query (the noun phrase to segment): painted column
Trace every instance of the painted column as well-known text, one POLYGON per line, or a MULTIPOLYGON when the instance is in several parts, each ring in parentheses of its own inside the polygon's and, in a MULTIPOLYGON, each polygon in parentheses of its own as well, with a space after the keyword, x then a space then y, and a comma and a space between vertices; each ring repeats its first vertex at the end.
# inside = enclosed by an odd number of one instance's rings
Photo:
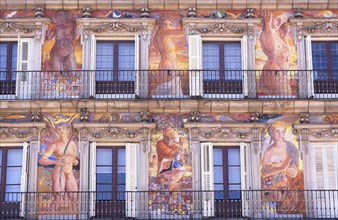
MULTIPOLYGON (((140 70, 148 70, 149 68, 149 63, 148 59, 149 49, 150 43, 151 33, 153 29, 152 27, 148 27, 148 29, 142 32, 140 36, 139 42, 140 48, 139 61, 140 59, 140 70)), ((141 99, 142 98, 147 98, 148 94, 148 72, 146 71, 141 71, 139 74, 140 90, 139 94, 141 99)))
POLYGON ((255 68, 256 70, 255 61, 255 55, 256 39, 256 35, 254 34, 249 34, 247 40, 247 54, 248 52, 247 59, 247 69, 249 70, 247 75, 248 79, 248 98, 256 98, 256 75, 255 68))
MULTIPOLYGON (((199 138, 198 139, 199 129, 197 128, 192 128, 190 131, 190 149, 192 157, 192 189, 197 191, 201 191, 201 154, 199 138)), ((193 210, 202 210, 200 199, 201 199, 201 194, 200 196, 199 192, 193 194, 193 210)))

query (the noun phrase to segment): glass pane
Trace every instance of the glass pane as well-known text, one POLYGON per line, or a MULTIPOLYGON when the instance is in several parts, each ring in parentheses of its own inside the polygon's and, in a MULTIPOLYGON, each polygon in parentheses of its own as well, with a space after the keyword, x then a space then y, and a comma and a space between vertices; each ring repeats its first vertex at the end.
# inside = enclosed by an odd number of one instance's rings
POLYGON ((99 81, 103 81, 107 80, 111 81, 113 78, 113 73, 112 71, 114 67, 114 43, 110 42, 97 42, 96 49, 96 69, 99 70, 105 70, 107 71, 102 71, 96 72, 96 80, 99 81))
POLYGON ((112 149, 97 149, 96 156, 96 164, 99 165, 112 165, 112 149))
POLYGON ((111 185, 112 181, 112 174, 110 173, 98 173, 97 172, 96 177, 97 184, 102 183, 110 183, 111 185))
POLYGON ((241 58, 241 46, 240 42, 236 43, 226 43, 225 41, 224 46, 224 66, 225 70, 240 70, 242 69, 241 58))
POLYGON ((222 149, 220 149, 214 148, 213 151, 213 155, 214 165, 223 165, 223 156, 222 149))
POLYGON ((332 42, 331 45, 332 61, 332 68, 334 71, 333 70, 333 75, 334 79, 338 80, 338 42, 332 42))
POLYGON ((22 166, 22 154, 23 150, 21 149, 10 149, 8 150, 7 161, 7 166, 22 166))
POLYGON ((122 167, 118 167, 117 170, 118 173, 126 173, 126 167, 124 166, 122 167))
POLYGON ((224 189, 223 184, 214 184, 215 195, 215 199, 218 200, 223 200, 224 198, 224 189))
POLYGON ((232 183, 240 183, 240 167, 229 167, 228 170, 229 173, 228 174, 229 183, 231 184, 232 183))
MULTIPOLYGON (((0 148, 0 168, 2 165, 2 150, 0 148)), ((1 175, 0 174, 0 176, 1 176, 1 175)))
POLYGON ((97 184, 97 191, 96 196, 97 200, 111 200, 112 198, 112 186, 110 185, 103 185, 97 184))
POLYGON ((117 178, 117 183, 120 184, 125 184, 126 182, 126 177, 125 173, 118 173, 117 178))
POLYGON ((326 71, 318 71, 321 70, 327 70, 328 68, 326 50, 326 43, 322 42, 312 42, 312 53, 313 69, 316 71, 314 75, 314 78, 319 79, 327 79, 328 76, 328 72, 326 71))
POLYGON ((5 197, 6 202, 16 202, 21 201, 20 185, 9 185, 11 186, 6 186, 6 190, 5 188, 6 194, 6 199, 5 197))
POLYGON ((223 167, 221 166, 219 167, 214 167, 214 183, 222 183, 224 182, 223 173, 223 167))
MULTIPOLYGON (((7 56, 7 44, 5 43, 0 43, 0 71, 4 71, 6 70, 7 56)), ((5 80, 6 78, 6 72, 0 72, 0 80, 5 80)))
POLYGON ((112 167, 110 166, 108 167, 96 167, 96 173, 112 173, 112 167))
MULTIPOLYGON (((203 43, 202 49, 203 59, 203 69, 210 70, 218 70, 220 69, 219 56, 219 44, 217 43, 203 43)), ((203 76, 204 79, 212 80, 216 80, 220 79, 220 76, 219 71, 204 71, 203 76)))
POLYGON ((241 192, 240 194, 241 186, 239 185, 229 185, 229 199, 240 199, 241 197, 241 192))
POLYGON ((122 165, 126 165, 126 154, 125 149, 118 149, 118 166, 122 165))
POLYGON ((7 167, 6 178, 6 184, 21 184, 21 176, 22 168, 20 167, 7 167))
POLYGON ((135 192, 125 192, 126 188, 125 185, 118 185, 117 188, 118 192, 117 190, 117 200, 125 200, 125 196, 129 197, 135 195, 135 192))
MULTIPOLYGON (((135 47, 134 42, 129 42, 131 43, 119 43, 118 54, 118 69, 121 70, 134 70, 135 66, 135 47)), ((121 81, 134 81, 135 73, 134 71, 119 71, 118 80, 121 81)))
MULTIPOLYGON (((17 49, 18 45, 17 43, 13 43, 12 52, 12 72, 13 70, 11 78, 13 80, 17 79, 16 78, 16 72, 15 72, 17 69, 17 49)), ((25 70, 24 68, 23 70, 25 70)), ((27 68, 26 69, 27 71, 27 68)))
POLYGON ((240 165, 240 149, 229 149, 228 152, 228 165, 240 165))

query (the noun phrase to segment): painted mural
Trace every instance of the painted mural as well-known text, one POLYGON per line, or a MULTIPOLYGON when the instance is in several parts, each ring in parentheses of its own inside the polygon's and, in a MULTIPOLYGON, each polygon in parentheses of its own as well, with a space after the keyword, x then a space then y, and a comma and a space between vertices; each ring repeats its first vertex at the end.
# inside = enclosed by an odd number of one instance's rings
POLYGON ((299 83, 295 77, 296 72, 287 70, 297 70, 297 57, 295 44, 291 30, 289 26, 288 19, 293 16, 293 12, 277 11, 260 11, 263 21, 262 28, 257 38, 256 47, 256 70, 263 70, 256 73, 257 92, 258 96, 272 96, 297 97, 299 93, 299 83))
POLYGON ((40 194, 37 200, 38 208, 38 213, 41 214, 52 211, 54 213, 61 213, 65 214, 75 212, 77 211, 78 201, 77 194, 72 192, 78 192, 79 180, 79 163, 80 163, 78 155, 78 138, 75 133, 72 132, 72 123, 74 119, 78 118, 78 114, 45 114, 43 117, 47 125, 47 128, 45 134, 41 136, 41 145, 38 157, 37 188, 37 192, 47 192, 40 194))
POLYGON ((160 13, 152 13, 152 16, 158 18, 158 21, 153 35, 151 40, 151 44, 149 50, 149 69, 158 71, 150 71, 149 83, 150 87, 149 91, 151 96, 166 96, 170 95, 179 96, 188 95, 189 86, 188 85, 188 71, 175 71, 178 70, 188 70, 188 52, 187 39, 181 23, 181 17, 178 13, 172 12, 162 12, 160 13))
POLYGON ((188 135, 181 128, 173 127, 171 126, 183 124, 183 121, 178 121, 182 116, 174 115, 155 115, 155 118, 166 119, 158 122, 158 132, 153 133, 151 139, 151 150, 149 154, 149 189, 151 192, 149 195, 149 210, 158 213, 158 212, 172 214, 188 214, 189 207, 192 205, 192 193, 179 193, 175 191, 182 191, 192 190, 192 164, 190 148, 189 149, 188 135))
POLYGON ((297 138, 292 132, 292 124, 298 120, 298 116, 285 116, 274 120, 270 120, 269 123, 268 131, 263 140, 262 146, 261 163, 261 168, 262 198, 264 209, 277 214, 304 214, 305 209, 304 194, 297 190, 304 190, 303 162, 300 155, 297 138), (282 190, 292 190, 287 192, 282 190))
POLYGON ((83 77, 80 71, 82 62, 82 48, 80 44, 80 38, 75 19, 77 15, 76 12, 70 11, 47 11, 45 14, 49 15, 53 22, 49 24, 44 45, 42 49, 42 69, 44 72, 42 76, 42 83, 41 85, 44 96, 49 97, 77 97, 80 95, 83 77))

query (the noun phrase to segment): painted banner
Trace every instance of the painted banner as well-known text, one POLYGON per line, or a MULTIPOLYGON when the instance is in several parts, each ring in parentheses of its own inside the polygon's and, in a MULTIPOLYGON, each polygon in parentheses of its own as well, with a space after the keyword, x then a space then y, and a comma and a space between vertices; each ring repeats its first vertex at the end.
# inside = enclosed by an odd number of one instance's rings
MULTIPOLYGON (((300 155, 297 138, 292 132, 292 124, 296 122, 298 118, 297 116, 287 116, 271 121, 270 121, 267 134, 263 137, 261 160, 261 172, 262 194, 263 210, 277 214, 304 214, 305 210, 304 195, 304 186, 303 163, 300 155)), ((269 216, 272 213, 265 213, 269 216)))
POLYGON ((82 47, 80 43, 80 39, 75 19, 77 13, 70 11, 47 11, 46 14, 52 17, 52 22, 48 27, 44 44, 42 50, 42 70, 44 71, 42 75, 41 86, 43 92, 43 96, 48 97, 58 97, 62 98, 69 97, 79 97, 82 90, 83 90, 82 86, 83 76, 82 72, 80 71, 82 63, 82 47))
POLYGON ((77 194, 79 183, 79 165, 80 163, 78 155, 78 137, 72 131, 72 123, 74 119, 78 118, 78 114, 46 114, 42 117, 47 124, 46 132, 41 137, 41 142, 40 151, 38 157, 37 188, 37 192, 41 192, 37 198, 37 209, 39 215, 53 213, 66 214, 75 213, 78 208, 78 199, 77 194))
POLYGON ((172 214, 188 214, 188 208, 192 203, 192 192, 185 192, 188 190, 192 190, 192 166, 191 155, 189 147, 187 134, 181 130, 170 127, 166 127, 163 131, 152 134, 151 151, 149 155, 149 190, 153 192, 149 194, 149 211, 172 214))
POLYGON ((256 47, 256 70, 263 70, 256 73, 257 94, 259 97, 270 96, 298 97, 299 93, 299 82, 297 72, 292 70, 298 70, 296 48, 293 36, 289 26, 288 19, 293 16, 293 12, 279 11, 261 11, 261 17, 263 17, 263 21, 262 28, 257 38, 256 47))
POLYGON ((154 97, 177 96, 181 97, 184 95, 188 95, 189 86, 188 82, 189 80, 188 71, 176 71, 179 70, 188 70, 188 45, 186 36, 181 23, 181 16, 176 12, 162 12, 160 13, 151 13, 151 16, 158 18, 155 30, 151 40, 151 44, 149 50, 149 70, 160 70, 158 71, 152 71, 148 74, 150 87, 149 90, 150 96, 154 97))

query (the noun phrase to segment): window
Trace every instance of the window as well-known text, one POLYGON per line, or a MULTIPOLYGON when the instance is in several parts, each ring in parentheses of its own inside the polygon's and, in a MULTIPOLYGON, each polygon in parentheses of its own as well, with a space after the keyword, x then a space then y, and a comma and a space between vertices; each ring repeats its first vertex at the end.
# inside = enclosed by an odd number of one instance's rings
POLYGON ((214 147, 213 151, 214 159, 214 187, 215 191, 220 190, 222 191, 215 193, 215 199, 228 199, 232 200, 236 199, 240 199, 241 182, 240 153, 240 149, 237 147, 214 147))
POLYGON ((240 153, 240 147, 222 146, 214 146, 213 153, 213 162, 214 178, 215 200, 215 213, 216 217, 229 216, 225 213, 231 210, 231 215, 240 216, 241 202, 241 176, 240 153))
POLYGON ((125 205, 126 176, 126 152, 125 147, 97 147, 96 154, 96 198, 97 202, 96 207, 96 215, 99 216, 102 214, 107 215, 110 213, 119 213, 124 217, 125 205))
POLYGON ((315 93, 338 93, 338 41, 312 41, 312 61, 314 72, 315 70, 314 79, 315 93))
POLYGON ((203 62, 203 67, 204 71, 203 75, 204 85, 204 92, 207 94, 218 93, 237 94, 242 92, 242 67, 241 46, 241 42, 203 42, 202 50, 203 62))
POLYGON ((16 71, 17 69, 17 50, 18 46, 17 42, 0 42, 0 94, 14 94, 15 92, 16 71))
POLYGON ((23 148, 15 148, 1 147, 0 150, 0 193, 1 191, 0 198, 0 219, 10 217, 14 217, 19 214, 20 206, 19 208, 19 203, 21 200, 21 186, 22 170, 23 148))
POLYGON ((135 43, 130 41, 97 41, 96 48, 96 94, 130 94, 134 93, 135 70, 135 43))

